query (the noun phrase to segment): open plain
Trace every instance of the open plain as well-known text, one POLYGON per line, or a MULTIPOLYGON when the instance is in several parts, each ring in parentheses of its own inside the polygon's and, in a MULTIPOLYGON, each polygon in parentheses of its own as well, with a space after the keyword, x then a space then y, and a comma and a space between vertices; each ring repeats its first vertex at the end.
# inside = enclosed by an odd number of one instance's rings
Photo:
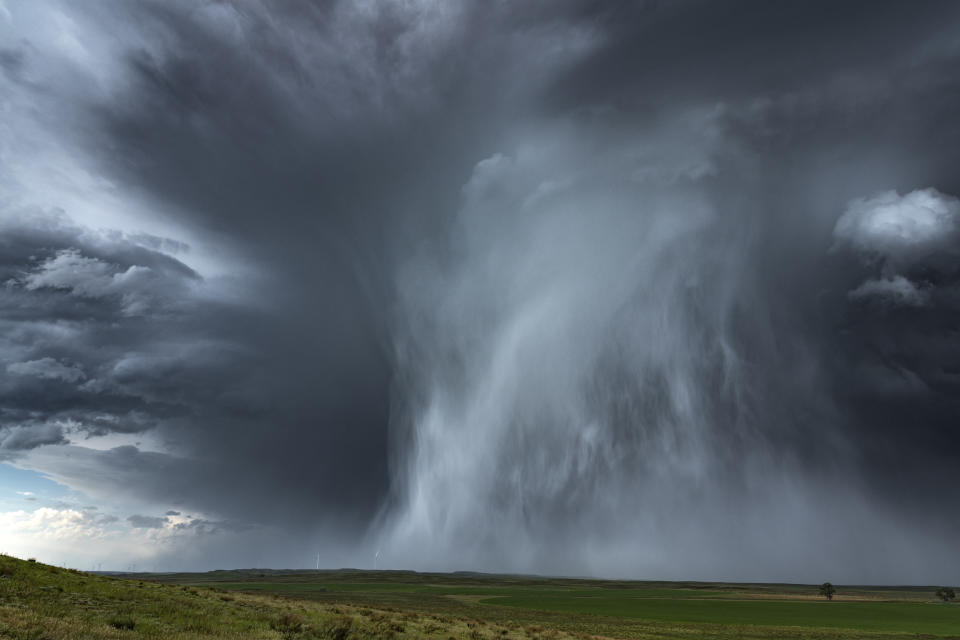
POLYGON ((817 587, 809 585, 618 581, 463 573, 431 574, 401 571, 279 571, 259 569, 200 573, 95 575, 5 556, 0 557, 0 637, 21 639, 114 638, 329 638, 333 640, 372 638, 495 639, 630 638, 670 639, 693 638, 861 639, 960 638, 960 604, 938 602, 931 587, 840 586, 832 602, 817 596, 817 587))

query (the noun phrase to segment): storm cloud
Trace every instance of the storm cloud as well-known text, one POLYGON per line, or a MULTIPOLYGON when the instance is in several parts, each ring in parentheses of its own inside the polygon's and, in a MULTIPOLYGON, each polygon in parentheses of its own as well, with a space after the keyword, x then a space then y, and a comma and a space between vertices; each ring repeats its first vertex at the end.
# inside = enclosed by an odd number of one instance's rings
POLYGON ((331 566, 368 565, 377 552, 382 566, 690 578, 949 582, 960 510, 950 491, 960 460, 960 254, 960 105, 958 7, 947 2, 773 5, 765 2, 354 3, 162 2, 0 3, 0 337, 0 461, 46 476, 112 509, 108 524, 58 507, 45 516, 159 547, 125 551, 175 569, 260 564, 304 566, 320 551, 331 566))

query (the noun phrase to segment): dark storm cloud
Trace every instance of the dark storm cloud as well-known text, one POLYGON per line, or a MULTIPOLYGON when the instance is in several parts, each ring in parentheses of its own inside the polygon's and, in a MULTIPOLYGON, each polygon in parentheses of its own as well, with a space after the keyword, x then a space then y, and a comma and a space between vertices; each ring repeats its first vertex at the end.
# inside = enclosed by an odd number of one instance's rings
MULTIPOLYGON (((733 224, 749 224, 760 244, 754 257, 766 312, 780 343, 815 352, 827 396, 813 402, 833 404, 832 432, 858 448, 870 482, 884 486, 884 496, 904 494, 903 500, 936 503, 940 487, 956 464, 960 439, 947 425, 958 417, 951 371, 956 370, 956 275, 954 194, 960 190, 955 168, 960 160, 960 86, 955 79, 957 6, 947 3, 809 3, 784 7, 761 2, 741 2, 735 6, 712 3, 677 4, 659 11, 634 13, 628 4, 599 16, 610 24, 610 39, 554 83, 543 104, 552 112, 585 104, 610 105, 626 122, 688 105, 716 103, 728 154, 716 163, 715 198, 733 224), (885 238, 864 228, 848 229, 854 213, 891 200, 907 205, 926 197, 944 210, 924 237, 885 238)), ((829 457, 829 434, 803 430, 789 451, 813 450, 815 460, 829 457)), ((791 397, 790 389, 780 389, 776 397, 791 397)), ((796 399, 801 405, 814 399, 801 394, 796 399)))
MULTIPOLYGON (((62 215, 23 210, 0 230, 2 336, 0 457, 28 460, 69 485, 160 505, 205 514, 173 526, 198 531, 241 531, 250 522, 303 531, 323 522, 351 536, 365 529, 401 562, 450 568, 458 561, 484 568, 728 576, 751 562, 760 578, 789 578, 836 564, 856 578, 895 576, 893 565, 871 563, 882 546, 928 538, 937 550, 960 510, 944 514, 941 488, 957 466, 958 302, 956 168, 960 161, 955 3, 747 3, 349 3, 101 3, 84 16, 63 5, 87 35, 104 35, 109 56, 90 44, 85 54, 109 69, 95 82, 81 82, 66 72, 85 59, 67 47, 59 59, 27 35, 0 52, 4 77, 45 131, 56 131, 89 171, 225 255, 227 276, 205 277, 185 236, 95 231, 62 215), (811 564, 810 533, 830 521, 845 534, 811 564), (92 450, 86 437, 156 436, 164 451, 128 443, 92 450), (868 524, 881 532, 873 544, 857 546, 855 532, 868 524)), ((929 575, 937 563, 920 553, 913 576, 929 575)), ((156 526, 164 517, 130 516, 156 526)))
POLYGON ((105 237, 71 224, 62 214, 10 215, 2 224, 2 261, 0 267, 3 337, 0 346, 6 366, 2 381, 2 431, 8 435, 3 441, 4 450, 33 448, 42 444, 66 442, 69 435, 141 431, 154 425, 156 417, 176 412, 176 403, 140 394, 121 376, 126 360, 149 349, 145 335, 163 343, 156 326, 185 311, 181 297, 196 277, 191 270, 164 255, 145 250, 124 239, 105 237), (144 317, 153 314, 153 322, 144 317))
MULTIPOLYGON (((216 297, 217 283, 207 283, 174 257, 143 246, 144 237, 92 231, 71 223, 63 214, 35 215, 8 218, 3 231, 3 357, 7 364, 2 380, 3 409, 0 446, 7 458, 17 459, 15 452, 70 441, 83 446, 87 437, 155 431, 179 454, 142 452, 130 444, 107 451, 76 451, 72 462, 53 463, 55 476, 111 495, 111 485, 122 477, 123 493, 209 509, 213 502, 221 513, 245 516, 252 505, 262 500, 260 517, 271 518, 293 509, 300 524, 309 524, 316 516, 299 511, 300 501, 307 495, 327 500, 328 509, 362 510, 377 488, 376 473, 342 479, 356 458, 365 458, 364 442, 338 444, 338 425, 326 425, 310 437, 318 413, 336 420, 336 409, 322 399, 290 388, 318 379, 310 353, 291 353, 291 344, 278 354, 253 351, 278 328, 263 328, 263 313, 216 297), (297 468, 272 484, 276 469, 293 462, 297 468), (296 478, 301 488, 288 488, 291 477, 296 478), (102 468, 111 469, 108 477, 98 480, 102 468), (247 481, 230 479, 237 474, 246 475, 247 481), (232 488, 243 492, 232 499, 232 488)), ((146 238, 147 246, 185 248, 160 238, 146 238)), ((349 403, 352 391, 344 390, 341 397, 349 403)))
POLYGON ((0 428, 0 458, 8 459, 14 457, 13 452, 32 449, 42 445, 67 443, 62 426, 43 423, 35 424, 29 423, 23 424, 11 425, 0 428))
MULTIPOLYGON (((218 508, 301 522, 330 518, 369 517, 386 492, 391 350, 388 321, 396 256, 416 249, 430 229, 422 225, 452 208, 486 134, 515 100, 521 84, 502 63, 511 55, 538 55, 539 42, 557 40, 566 23, 563 15, 541 21, 529 16, 511 28, 512 10, 487 15, 477 7, 453 6, 435 14, 388 4, 367 10, 343 2, 322 10, 307 6, 205 5, 199 13, 166 3, 120 4, 100 17, 118 22, 121 33, 136 23, 135 44, 121 51, 125 83, 108 101, 86 99, 83 124, 70 131, 98 168, 113 179, 161 203, 167 214, 237 250, 258 273, 257 312, 223 314, 200 305, 179 317, 184 332, 244 350, 244 354, 203 356, 202 350, 183 344, 178 358, 155 353, 125 357, 113 370, 114 383, 149 402, 162 434, 189 456, 214 457, 226 466, 197 477, 198 493, 217 497, 218 508), (468 52, 460 44, 476 36, 489 44, 468 52), (257 496, 268 503, 263 509, 251 507, 257 496), (302 506, 312 501, 318 506, 314 514, 302 506)), ((48 258, 20 286, 27 291, 53 289, 73 295, 72 304, 92 306, 109 293, 125 304, 119 313, 131 315, 149 304, 136 297, 155 293, 133 281, 126 299, 109 268, 67 249, 48 258)), ((146 242, 130 237, 145 249, 175 257, 170 240, 146 242)), ((131 341, 171 331, 149 315, 150 326, 131 341)), ((164 484, 163 477, 144 472, 132 486, 164 484)))
POLYGON ((920 189, 901 195, 891 190, 851 201, 833 230, 839 248, 860 257, 862 281, 847 293, 850 303, 845 309, 841 348, 843 372, 848 379, 840 391, 854 409, 864 434, 864 450, 873 453, 877 482, 915 505, 918 490, 926 490, 934 502, 938 486, 951 482, 960 458, 960 439, 952 426, 960 413, 960 344, 956 327, 960 326, 960 261, 957 242, 960 231, 960 205, 956 197, 931 189, 920 189), (915 475, 906 489, 902 484, 903 474, 915 475))
MULTIPOLYGON (((594 534, 575 526, 579 513, 657 545, 691 524, 671 507, 679 502, 706 523, 716 502, 753 501, 753 511, 788 524, 781 541, 786 548, 802 548, 811 523, 837 518, 840 530, 856 530, 839 505, 853 497, 824 494, 824 479, 864 494, 861 500, 900 515, 858 516, 893 541, 896 523, 921 522, 942 550, 955 517, 942 507, 943 488, 955 472, 960 438, 948 425, 959 417, 955 390, 948 382, 955 367, 956 317, 952 307, 952 213, 924 237, 886 248, 887 277, 868 279, 859 249, 830 251, 836 221, 852 201, 897 187, 905 192, 935 184, 945 191, 956 185, 959 87, 950 70, 957 58, 955 8, 944 4, 777 7, 768 3, 711 3, 634 14, 627 8, 597 15, 610 25, 609 39, 568 74, 561 74, 537 105, 552 116, 573 111, 582 130, 575 152, 548 142, 537 159, 536 141, 509 157, 494 156, 476 165, 452 241, 458 254, 447 276, 442 262, 418 264, 407 284, 411 317, 400 366, 424 375, 411 374, 413 451, 405 503, 394 529, 397 554, 415 553, 416 540, 431 536, 452 555, 474 552, 482 563, 538 566, 594 534), (631 285, 642 293, 627 328, 643 327, 646 316, 666 315, 670 322, 616 338, 612 369, 594 369, 618 318, 598 334, 579 313, 598 318, 631 285), (619 247, 626 237, 642 248, 648 239, 633 226, 644 215, 654 224, 691 232, 672 265, 669 236, 647 250, 664 254, 640 271, 619 247), (699 228, 682 204, 669 221, 648 199, 663 188, 706 197, 717 218, 699 228), (577 183, 595 167, 602 173, 607 195, 635 190, 617 171, 648 183, 631 198, 634 218, 618 215, 614 202, 584 200, 592 186, 577 183), (580 229, 560 213, 565 205, 589 212, 595 228, 580 229), (865 298, 910 303, 890 313, 862 312, 865 298), (517 523, 512 554, 496 544, 499 530, 517 523), (900 257, 919 256, 909 278, 888 267, 900 257), (597 391, 582 402, 579 375, 595 378, 597 391), (800 516, 808 499, 837 513, 800 516), (713 491, 684 476, 689 467, 711 478, 713 491), (777 489, 778 472, 756 470, 772 461, 792 479, 777 489), (667 355, 641 349, 649 339, 672 346, 667 355), (669 482, 667 505, 645 491, 669 482), (897 388, 930 391, 925 400, 896 393, 897 388), (573 293, 579 277, 603 289, 573 293), (566 234, 605 252, 582 253, 566 234), (768 491, 793 508, 777 513, 768 491), (544 212, 540 201, 553 192, 562 196, 544 212), (943 301, 933 309, 926 305, 934 290, 943 301), (477 191, 490 203, 473 209, 477 191)), ((842 543, 829 553, 856 573, 872 571, 868 557, 842 543)), ((714 525, 755 546, 754 559, 764 555, 756 527, 741 530, 721 517, 714 525)), ((540 136, 560 141, 571 132, 556 126, 540 136)), ((678 564, 657 570, 686 576, 678 564)), ((617 545, 615 533, 594 543, 617 545)))
POLYGON ((59 379, 68 382, 75 382, 86 377, 82 370, 75 366, 67 366, 51 358, 42 358, 42 359, 10 364, 7 368, 7 372, 18 375, 31 375, 47 379, 59 379))
MULTIPOLYGON (((856 90, 905 63, 941 38, 949 43, 958 8, 945 1, 916 2, 908 6, 893 2, 847 2, 840 4, 823 0, 786 6, 755 0, 744 0, 733 5, 712 2, 642 3, 627 2, 599 4, 591 17, 604 25, 610 38, 559 78, 546 94, 556 108, 576 108, 590 102, 629 105, 633 108, 718 101, 749 100, 772 95, 789 95, 810 83, 845 78, 848 90, 856 90)), ((914 73, 929 73, 929 68, 914 68, 914 73)))

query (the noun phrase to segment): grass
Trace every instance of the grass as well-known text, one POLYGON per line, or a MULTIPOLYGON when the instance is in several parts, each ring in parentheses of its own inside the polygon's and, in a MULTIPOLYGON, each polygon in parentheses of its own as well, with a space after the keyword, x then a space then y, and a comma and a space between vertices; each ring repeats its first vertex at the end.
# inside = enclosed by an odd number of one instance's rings
MULTIPOLYGON (((362 640, 380 638, 474 638, 473 632, 481 633, 483 637, 512 637, 482 624, 468 625, 465 621, 393 611, 283 599, 275 596, 228 593, 210 586, 199 587, 87 574, 0 555, 0 637, 22 640, 124 639, 145 638, 188 640, 203 638, 298 639, 362 640)), ((512 638, 523 637, 518 630, 512 638)))
POLYGON ((845 602, 772 600, 756 599, 736 600, 724 598, 675 597, 663 598, 638 597, 631 594, 548 595, 538 594, 520 594, 481 600, 480 602, 514 607, 654 620, 671 623, 686 622, 716 623, 728 625, 759 625, 846 629, 861 631, 874 631, 949 635, 960 634, 960 607, 941 605, 937 603, 897 602, 845 602))
POLYGON ((609 638, 686 639, 698 638, 899 640, 909 638, 960 638, 960 605, 936 602, 932 588, 842 587, 833 603, 816 598, 816 586, 629 582, 467 574, 425 574, 405 572, 245 570, 187 574, 92 575, 0 555, 0 638, 61 640, 71 638, 173 638, 251 638, 352 640, 426 638, 436 640, 552 640, 609 638))

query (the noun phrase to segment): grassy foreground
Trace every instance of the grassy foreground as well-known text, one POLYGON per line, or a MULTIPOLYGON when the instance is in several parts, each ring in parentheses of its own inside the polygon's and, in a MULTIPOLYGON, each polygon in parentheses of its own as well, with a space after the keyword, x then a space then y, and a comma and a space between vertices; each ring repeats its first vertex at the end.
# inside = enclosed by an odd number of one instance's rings
POLYGON ((832 603, 817 598, 815 588, 799 585, 759 585, 627 582, 465 574, 422 574, 411 572, 327 571, 221 571, 198 574, 97 576, 0 555, 0 637, 58 640, 69 638, 323 638, 343 640, 370 638, 495 639, 640 638, 851 639, 960 638, 960 605, 937 603, 929 588, 843 588, 832 603))
POLYGON ((388 638, 474 638, 478 632, 484 637, 511 637, 510 633, 475 622, 444 617, 293 600, 270 596, 229 593, 211 586, 200 588, 88 574, 0 555, 0 638, 44 640, 161 638, 175 640, 207 638, 282 639, 326 638, 333 640, 388 638))

